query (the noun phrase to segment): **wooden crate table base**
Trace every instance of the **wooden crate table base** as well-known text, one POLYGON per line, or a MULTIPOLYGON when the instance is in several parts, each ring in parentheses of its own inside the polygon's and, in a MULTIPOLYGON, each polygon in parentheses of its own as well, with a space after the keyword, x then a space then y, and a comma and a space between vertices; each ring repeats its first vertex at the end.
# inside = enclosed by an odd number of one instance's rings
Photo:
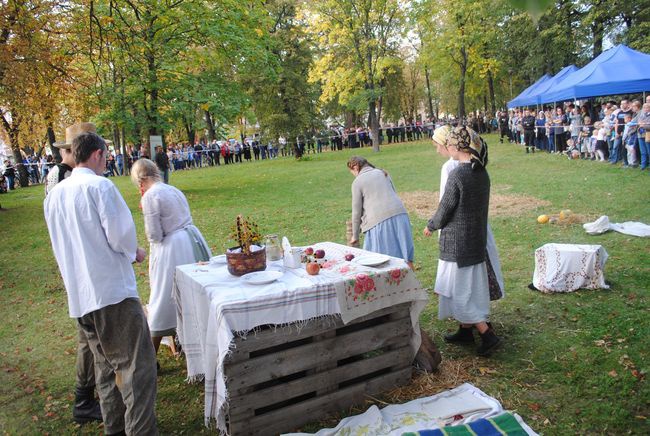
POLYGON ((412 330, 409 305, 405 303, 370 314, 344 325, 339 317, 330 317, 311 322, 301 329, 291 325, 280 328, 268 327, 235 340, 233 350, 223 365, 229 397, 229 432, 233 435, 270 435, 295 430, 304 424, 322 419, 325 413, 344 410, 354 405, 362 406, 368 395, 374 395, 410 382, 413 351, 410 343, 412 330))
POLYGON ((328 257, 319 275, 311 276, 302 268, 284 268, 281 262, 270 262, 267 269, 282 272, 275 282, 254 286, 230 275, 223 264, 193 264, 176 267, 174 291, 178 311, 177 333, 185 352, 189 380, 205 379, 205 422, 224 433, 247 434, 248 428, 278 431, 294 428, 325 413, 363 400, 365 393, 375 393, 407 380, 411 361, 420 346, 419 315, 427 304, 428 295, 413 272, 402 259, 390 258, 380 265, 372 266, 346 261, 344 256, 349 253, 359 256, 371 253, 329 242, 320 242, 312 247, 326 251, 328 257), (262 331, 260 326, 285 326, 262 331))

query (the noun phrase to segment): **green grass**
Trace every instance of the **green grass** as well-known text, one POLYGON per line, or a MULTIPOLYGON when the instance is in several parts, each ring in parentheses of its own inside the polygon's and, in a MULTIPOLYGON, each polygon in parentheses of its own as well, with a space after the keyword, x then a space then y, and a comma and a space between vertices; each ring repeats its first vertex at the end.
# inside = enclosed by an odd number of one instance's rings
MULTIPOLYGON (((649 434, 650 396, 647 379, 650 338, 648 295, 650 279, 650 247, 647 240, 611 232, 600 236, 588 236, 579 225, 538 225, 534 219, 541 213, 555 213, 566 208, 593 218, 606 213, 613 223, 632 220, 650 223, 650 174, 592 162, 574 161, 546 154, 525 155, 520 147, 499 143, 490 135, 490 174, 493 187, 509 185, 508 193, 520 193, 550 202, 552 206, 491 218, 506 281, 507 298, 493 304, 493 319, 506 344, 490 359, 480 363, 491 370, 475 380, 476 385, 522 416, 537 431, 546 434, 649 434), (566 295, 546 295, 528 290, 534 266, 533 250, 547 242, 602 244, 610 254, 605 276, 613 284, 610 290, 582 291, 566 295)), ((95 424, 79 428, 70 421, 76 344, 74 321, 68 318, 65 292, 51 250, 42 212, 43 187, 30 187, 0 196, 0 203, 8 210, 0 212, 0 291, 0 432, 11 434, 95 434, 101 431, 95 424)), ((345 242, 345 222, 350 216, 350 175, 345 165, 351 151, 321 154, 303 162, 284 159, 174 173, 170 181, 186 193, 195 221, 216 254, 228 247, 227 233, 238 212, 256 218, 263 232, 288 236, 295 245, 323 241, 345 242)), ((161 353, 163 374, 159 379, 157 413, 162 434, 210 433, 203 426, 203 387, 184 383, 184 363, 161 353)), ((356 151, 390 172, 399 191, 438 190, 440 167, 443 161, 426 142, 386 147, 378 155, 367 149, 356 151)), ((432 287, 437 261, 436 238, 426 239, 420 233, 426 221, 411 214, 415 240, 417 273, 424 286, 432 287)), ((423 326, 432 333, 446 359, 468 358, 472 352, 443 344, 441 334, 454 328, 453 322, 436 320, 437 305, 434 297, 422 317, 423 326)), ((141 244, 146 247, 136 188, 125 178, 114 179, 134 214, 141 244)), ((149 294, 145 264, 135 267, 140 293, 145 302, 149 294)))

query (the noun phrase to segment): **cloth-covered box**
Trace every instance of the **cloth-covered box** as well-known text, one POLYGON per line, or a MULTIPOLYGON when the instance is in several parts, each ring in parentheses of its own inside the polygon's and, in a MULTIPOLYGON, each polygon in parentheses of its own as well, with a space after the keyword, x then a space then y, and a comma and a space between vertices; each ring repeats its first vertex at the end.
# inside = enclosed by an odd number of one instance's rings
POLYGON ((539 290, 546 293, 559 292, 571 292, 581 288, 588 289, 609 288, 604 279, 604 268, 608 255, 604 248, 600 245, 586 245, 547 243, 535 251, 535 268, 533 278, 533 285, 539 290))

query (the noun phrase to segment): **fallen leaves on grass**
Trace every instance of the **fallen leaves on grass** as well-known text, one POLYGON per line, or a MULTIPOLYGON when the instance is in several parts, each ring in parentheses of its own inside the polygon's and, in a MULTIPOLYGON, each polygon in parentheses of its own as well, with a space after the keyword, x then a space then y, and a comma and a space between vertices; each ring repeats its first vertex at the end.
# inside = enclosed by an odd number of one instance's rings
POLYGON ((532 410, 536 412, 540 410, 541 409, 541 405, 538 403, 531 403, 527 406, 532 410))

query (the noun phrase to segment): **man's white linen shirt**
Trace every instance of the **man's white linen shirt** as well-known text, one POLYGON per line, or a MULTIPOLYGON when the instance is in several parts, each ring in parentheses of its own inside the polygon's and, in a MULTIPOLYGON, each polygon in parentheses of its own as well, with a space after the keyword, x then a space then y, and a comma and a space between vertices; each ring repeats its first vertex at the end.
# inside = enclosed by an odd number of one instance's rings
POLYGON ((70 176, 56 185, 45 199, 44 210, 53 250, 67 290, 70 317, 79 318, 91 312, 120 302, 127 298, 139 298, 132 263, 136 258, 137 243, 135 227, 131 213, 115 185, 105 177, 98 176, 89 168, 75 168, 70 176))

